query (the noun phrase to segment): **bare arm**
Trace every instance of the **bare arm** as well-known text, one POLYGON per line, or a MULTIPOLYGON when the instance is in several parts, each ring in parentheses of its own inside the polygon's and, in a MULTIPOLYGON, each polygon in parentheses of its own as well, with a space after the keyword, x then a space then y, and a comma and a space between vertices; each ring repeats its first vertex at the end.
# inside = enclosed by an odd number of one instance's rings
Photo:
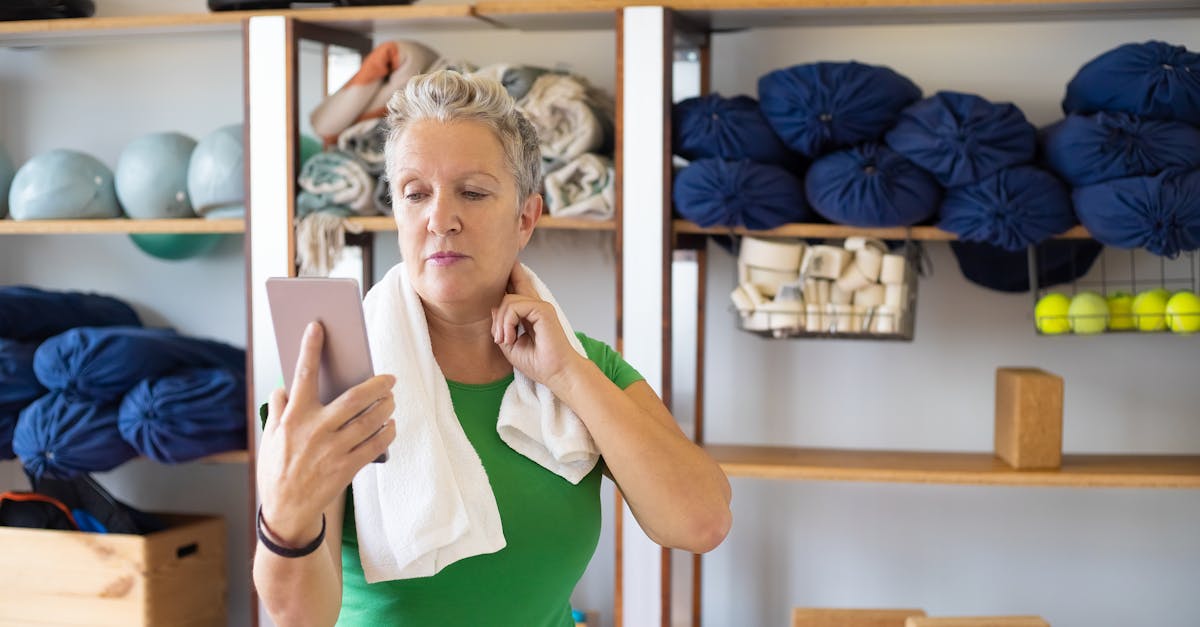
POLYGON ((731 525, 730 486, 722 470, 705 451, 686 438, 663 403, 645 382, 634 383, 625 392, 612 383, 596 365, 572 349, 552 305, 539 298, 519 263, 510 276, 510 291, 493 315, 493 338, 515 368, 548 387, 575 412, 587 427, 642 529, 659 544, 703 554, 721 544, 731 525))
POLYGON ((269 615, 281 627, 333 626, 337 620, 341 604, 341 536, 347 486, 358 471, 382 453, 395 438, 392 389, 396 379, 389 375, 376 376, 344 393, 327 406, 317 401, 317 377, 324 334, 319 324, 313 324, 305 334, 289 398, 279 389, 271 397, 268 417, 258 455, 257 477, 265 531, 274 544, 292 548, 306 547, 320 535, 323 513, 326 529, 323 544, 307 556, 291 558, 279 556, 258 542, 253 570, 254 583, 269 615))

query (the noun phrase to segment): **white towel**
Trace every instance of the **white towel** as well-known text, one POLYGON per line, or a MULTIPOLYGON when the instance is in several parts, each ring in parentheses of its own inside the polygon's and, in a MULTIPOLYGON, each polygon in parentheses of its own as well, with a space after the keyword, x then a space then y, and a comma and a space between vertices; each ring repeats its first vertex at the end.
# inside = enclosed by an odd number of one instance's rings
MULTIPOLYGON (((485 470, 454 413, 446 380, 433 355, 424 309, 402 263, 393 267, 365 297, 364 308, 375 372, 395 375, 397 437, 389 449, 389 462, 369 465, 354 478, 355 516, 361 562, 367 583, 431 576, 455 561, 504 549, 505 544, 499 512, 485 470)), ((545 388, 517 372, 501 403, 498 433, 511 447, 575 484, 598 462, 598 450, 580 419, 545 388)), ((583 350, 556 303, 559 319, 577 352, 583 350)), ((544 300, 555 303, 546 287, 529 271, 530 279, 544 300)))

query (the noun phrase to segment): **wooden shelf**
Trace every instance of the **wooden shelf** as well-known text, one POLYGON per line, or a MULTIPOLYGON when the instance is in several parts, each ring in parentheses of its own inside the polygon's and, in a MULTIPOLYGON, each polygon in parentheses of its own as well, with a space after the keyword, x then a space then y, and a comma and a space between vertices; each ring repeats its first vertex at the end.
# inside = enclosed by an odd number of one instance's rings
POLYGON ((244 233, 244 220, 240 218, 214 219, 191 218, 182 219, 135 220, 131 219, 61 220, 40 220, 18 221, 8 219, 0 221, 0 235, 11 234, 128 234, 134 233, 147 234, 181 234, 244 233))
POLYGON ((477 17, 469 4, 443 5, 411 5, 298 9, 254 11, 239 11, 40 20, 0 22, 0 46, 46 45, 87 42, 130 36, 230 33, 240 33, 243 21, 252 17, 274 15, 290 17, 310 22, 362 32, 371 32, 377 28, 401 26, 415 30, 487 28, 489 24, 477 17))
MULTIPOLYGON (((843 238, 856 236, 890 240, 948 241, 958 239, 954 234, 932 226, 881 228, 862 228, 832 224, 788 224, 771 230, 755 230, 738 227, 702 227, 688 220, 675 220, 673 229, 676 234, 743 235, 762 237, 819 238, 843 238)), ((1077 226, 1055 237, 1057 239, 1089 239, 1090 235, 1084 227, 1077 226)))
POLYGON ((1064 455, 1062 469, 1049 471, 1015 470, 990 453, 882 451, 723 445, 706 445, 706 449, 731 477, 800 480, 1027 486, 1157 488, 1200 488, 1200 455, 1064 455))
POLYGON ((201 458, 192 463, 221 464, 242 464, 250 462, 250 452, 243 450, 241 451, 231 451, 201 458))
POLYGON ((692 22, 711 31, 723 31, 767 27, 781 27, 844 23, 905 23, 998 20, 1039 20, 1054 17, 1061 19, 1084 19, 1105 16, 1139 17, 1197 15, 1200 8, 1193 0, 742 0, 666 0, 663 4, 679 12, 692 22))
POLYGON ((557 0, 553 1, 523 0, 508 1, 492 0, 475 4, 475 12, 481 18, 505 27, 526 30, 601 30, 614 28, 618 11, 622 8, 642 4, 654 4, 649 2, 642 3, 616 0, 557 0))
MULTIPOLYGON (((559 218, 543 215, 538 223, 537 229, 560 230, 605 231, 615 231, 615 223, 611 221, 602 221, 572 218, 559 218)), ((396 226, 392 216, 372 216, 370 217, 353 217, 348 219, 353 223, 362 226, 366 232, 377 232, 396 231, 396 226)))

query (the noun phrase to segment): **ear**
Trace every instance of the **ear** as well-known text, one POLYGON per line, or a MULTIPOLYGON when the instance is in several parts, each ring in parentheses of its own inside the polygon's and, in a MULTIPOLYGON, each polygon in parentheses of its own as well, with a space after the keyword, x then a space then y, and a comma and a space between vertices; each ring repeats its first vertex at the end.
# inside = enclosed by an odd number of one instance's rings
POLYGON ((520 249, 523 250, 528 243, 531 237, 535 227, 542 215, 544 202, 541 194, 535 193, 528 197, 521 208, 519 217, 520 249))

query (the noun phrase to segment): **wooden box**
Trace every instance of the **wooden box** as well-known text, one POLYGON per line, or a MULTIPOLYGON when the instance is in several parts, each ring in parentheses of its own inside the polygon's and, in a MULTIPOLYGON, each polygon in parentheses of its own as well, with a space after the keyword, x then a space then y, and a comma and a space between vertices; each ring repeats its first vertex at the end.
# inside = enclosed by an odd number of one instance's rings
POLYGON ((1061 467, 1063 415, 1063 381, 1061 377, 1035 368, 997 368, 996 375, 995 417, 995 454, 1015 469, 1052 469, 1061 467))
POLYGON ((224 519, 207 516, 161 515, 169 528, 149 535, 107 534, 0 527, 0 627, 75 626, 108 627, 224 627, 227 623, 226 600, 226 535, 224 519))
POLYGON ((992 617, 961 617, 909 618, 905 627, 1049 627, 1049 623, 1037 616, 1017 616, 1003 617, 996 616, 992 617))
POLYGON ((817 608, 795 608, 793 612, 792 627, 904 627, 906 618, 916 616, 925 616, 925 611, 917 609, 839 609, 817 608))

